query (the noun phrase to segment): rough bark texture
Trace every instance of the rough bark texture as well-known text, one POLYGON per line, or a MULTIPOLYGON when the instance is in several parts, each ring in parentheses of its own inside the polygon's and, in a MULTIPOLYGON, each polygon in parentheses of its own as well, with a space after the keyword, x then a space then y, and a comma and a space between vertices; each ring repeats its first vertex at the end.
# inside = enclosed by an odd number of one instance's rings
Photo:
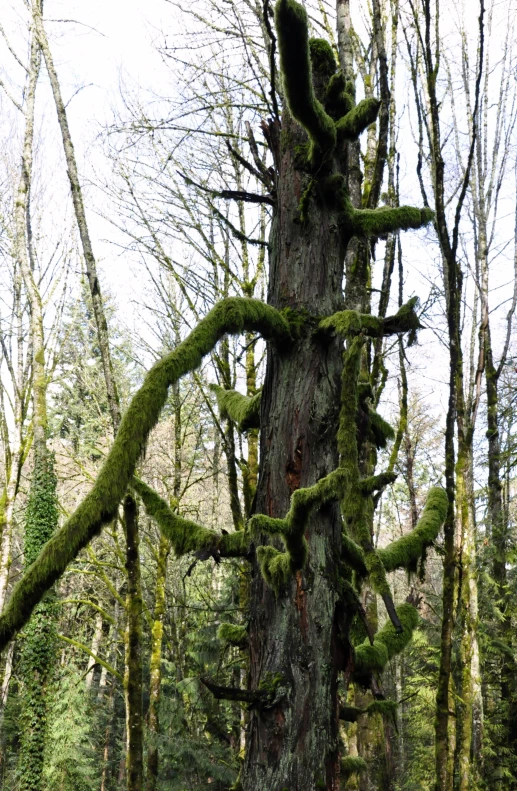
MULTIPOLYGON (((307 567, 276 597, 256 568, 251 590, 250 663, 250 689, 276 687, 273 706, 251 710, 247 753, 242 780, 243 789, 299 789, 338 789, 338 743, 337 674, 343 662, 338 636, 338 566, 341 538, 341 521, 337 505, 324 507, 312 517, 307 537, 311 551, 307 567)), ((336 435, 340 393, 341 351, 338 343, 319 340, 307 333, 287 355, 269 354, 262 400, 261 464, 256 503, 256 512, 284 518, 293 490, 313 484, 338 466, 336 435)), ((276 307, 303 310, 314 316, 332 314, 342 308, 343 252, 337 230, 339 221, 332 211, 311 201, 310 220, 305 224, 300 224, 298 206, 308 178, 294 164, 294 147, 306 139, 298 126, 284 112, 281 149, 278 158, 278 206, 272 229, 268 302, 276 307)))
POLYGON ((136 504, 131 496, 127 495, 124 501, 124 512, 126 535, 126 564, 128 589, 126 602, 127 616, 126 639, 126 664, 124 682, 126 705, 126 769, 127 781, 126 786, 128 791, 141 791, 143 780, 143 729, 142 706, 142 651, 141 647, 142 627, 142 611, 143 607, 141 585, 137 516, 136 504))

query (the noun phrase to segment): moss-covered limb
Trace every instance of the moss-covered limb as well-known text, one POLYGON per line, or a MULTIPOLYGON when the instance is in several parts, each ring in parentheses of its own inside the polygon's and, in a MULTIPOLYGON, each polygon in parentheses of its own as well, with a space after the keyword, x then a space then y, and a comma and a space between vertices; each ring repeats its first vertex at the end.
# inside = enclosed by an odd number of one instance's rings
POLYGON ((291 112, 296 121, 305 129, 311 142, 310 159, 313 165, 326 155, 331 154, 336 144, 336 129, 334 123, 314 94, 308 32, 308 20, 305 8, 294 0, 278 0, 275 7, 275 21, 277 30, 281 72, 282 72, 285 95, 291 112))
POLYGON ((347 535, 343 532, 342 537, 342 555, 345 562, 359 574, 362 578, 366 577, 368 572, 366 567, 365 556, 363 551, 360 546, 347 535))
POLYGON ((245 626, 228 623, 221 623, 217 632, 217 636, 219 640, 228 645, 239 647, 241 648, 245 646, 248 640, 248 631, 245 626))
POLYGON ((418 298, 414 297, 402 306, 397 313, 384 319, 368 314, 363 314, 353 310, 341 311, 322 320, 319 325, 321 330, 332 330, 343 337, 353 337, 361 334, 373 338, 382 338, 382 336, 415 331, 422 328, 416 310, 418 298))
POLYGON ((229 298, 219 302, 176 349, 154 365, 147 375, 143 384, 133 398, 122 420, 112 447, 92 489, 59 531, 53 536, 13 590, 10 600, 0 618, 0 651, 27 621, 33 608, 76 556, 106 524, 112 520, 123 497, 145 445, 150 432, 155 425, 167 398, 169 387, 182 376, 198 367, 204 356, 212 350, 223 335, 240 333, 244 331, 257 332, 264 337, 288 344, 290 337, 289 326, 285 318, 273 308, 258 300, 242 298, 229 298))
POLYGON ((393 483, 397 477, 397 473, 388 472, 384 472, 361 480, 359 485, 362 493, 368 496, 393 483))
POLYGON ((402 651, 409 643, 420 618, 417 611, 409 602, 397 606, 397 615, 403 630, 398 634, 390 620, 375 635, 373 646, 367 640, 355 648, 354 678, 364 685, 367 681, 372 672, 382 672, 389 660, 402 651))
POLYGON ((386 448, 388 441, 395 439, 395 431, 392 426, 372 408, 368 408, 368 414, 370 426, 370 433, 375 444, 378 449, 386 448))
POLYGON ((434 487, 429 491, 424 509, 415 529, 405 536, 395 541, 385 548, 377 550, 380 558, 386 570, 390 572, 398 568, 414 568, 428 546, 434 542, 445 520, 448 507, 448 502, 445 490, 440 487, 434 487))
POLYGON ((147 513, 156 522, 162 533, 170 542, 177 556, 181 556, 191 552, 199 552, 205 550, 217 557, 244 557, 248 554, 249 538, 244 531, 223 534, 219 534, 214 531, 176 514, 156 491, 135 476, 132 480, 131 485, 141 498, 147 513))
POLYGON ((339 719, 343 720, 343 721, 352 723, 357 722, 360 716, 365 713, 365 710, 354 706, 342 705, 339 709, 339 719))
POLYGON ((352 774, 366 771, 367 765, 364 759, 358 756, 350 756, 350 755, 343 758, 340 765, 341 771, 341 775, 345 778, 349 778, 352 774))
POLYGON ((399 207, 382 207, 375 209, 350 209, 348 215, 353 235, 360 237, 383 236, 389 233, 403 230, 418 229, 429 224, 434 218, 433 212, 427 208, 421 209, 407 206, 399 207))
POLYGON ((258 705, 265 702, 269 699, 270 695, 269 690, 249 690, 232 687, 226 687, 218 685, 206 678, 200 678, 201 683, 209 690, 216 699, 223 700, 238 701, 252 705, 258 705))
POLYGON ((363 100, 336 122, 336 128, 338 140, 349 141, 357 139, 362 132, 369 126, 375 122, 378 114, 381 103, 375 98, 368 98, 363 100))
POLYGON ((123 676, 113 666, 93 652, 89 647, 79 641, 67 637, 61 634, 57 634, 56 637, 60 640, 67 643, 89 655, 94 661, 94 662, 107 670, 111 674, 121 682, 123 681, 123 676))
POLYGON ((326 503, 340 498, 346 478, 346 473, 339 468, 310 487, 298 489, 292 494, 289 511, 284 519, 273 518, 263 514, 256 514, 249 521, 249 526, 253 534, 257 535, 263 533, 281 538, 285 547, 285 553, 271 546, 261 546, 257 548, 257 557, 264 579, 276 592, 287 583, 292 575, 304 567, 308 554, 308 545, 304 535, 312 510, 326 503))
POLYGON ((340 71, 331 76, 326 88, 324 100, 325 111, 336 121, 348 114, 355 107, 355 88, 353 84, 347 82, 342 72, 340 71))
POLYGON ((260 391, 251 397, 246 396, 234 390, 228 390, 216 384, 210 386, 216 396, 218 406, 220 413, 222 419, 230 419, 236 424, 239 431, 243 432, 260 427, 260 415, 261 393, 260 391))

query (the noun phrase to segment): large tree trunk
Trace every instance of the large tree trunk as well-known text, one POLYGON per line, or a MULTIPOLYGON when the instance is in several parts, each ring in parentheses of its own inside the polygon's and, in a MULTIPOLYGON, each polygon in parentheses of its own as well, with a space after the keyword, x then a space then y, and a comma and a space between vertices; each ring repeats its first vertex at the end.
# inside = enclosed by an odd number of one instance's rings
MULTIPOLYGON (((338 635, 338 570, 341 536, 341 520, 337 504, 323 507, 312 517, 307 535, 311 553, 306 567, 278 596, 268 587, 256 566, 251 593, 250 660, 250 689, 277 687, 270 708, 253 708, 250 715, 247 752, 241 784, 246 791, 293 789, 338 789, 338 732, 337 673, 344 663, 338 635)), ((338 342, 315 338, 308 331, 285 356, 269 350, 262 402, 261 463, 255 511, 275 517, 285 517, 293 490, 311 485, 338 467, 336 433, 340 398, 341 350, 338 342)), ((300 224, 298 207, 307 179, 294 165, 294 148, 304 137, 299 127, 284 112, 281 149, 278 153, 278 205, 272 228, 268 302, 276 307, 307 311, 312 316, 330 315, 342 308, 343 259, 337 219, 332 210, 311 201, 310 221, 300 224)))

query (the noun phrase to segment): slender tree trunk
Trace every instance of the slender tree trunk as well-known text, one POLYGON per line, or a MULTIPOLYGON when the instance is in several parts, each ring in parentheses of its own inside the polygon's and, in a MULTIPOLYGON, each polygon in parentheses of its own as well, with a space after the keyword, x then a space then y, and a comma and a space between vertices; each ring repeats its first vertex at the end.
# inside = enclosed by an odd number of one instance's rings
POLYGON ((126 603, 127 621, 125 644, 125 667, 124 686, 126 706, 126 774, 128 791, 142 791, 143 779, 143 732, 142 687, 142 611, 143 605, 142 596, 138 532, 137 521, 138 517, 136 503, 130 495, 126 495, 124 502, 124 516, 126 536, 126 564, 128 587, 126 603))

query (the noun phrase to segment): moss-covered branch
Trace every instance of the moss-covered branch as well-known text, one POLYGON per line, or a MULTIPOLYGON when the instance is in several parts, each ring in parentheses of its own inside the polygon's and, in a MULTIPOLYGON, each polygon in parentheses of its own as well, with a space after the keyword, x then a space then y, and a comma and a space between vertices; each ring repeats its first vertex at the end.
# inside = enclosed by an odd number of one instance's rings
POLYGON ((239 432, 245 432, 251 429, 260 427, 260 415, 261 391, 250 397, 244 395, 234 390, 228 390, 218 385, 213 384, 211 388, 216 395, 219 411, 222 419, 230 419, 236 424, 239 432))
POLYGON ((181 556, 191 552, 206 552, 207 556, 220 557, 244 557, 248 554, 249 539, 247 533, 243 531, 237 531, 233 533, 219 534, 197 523, 182 517, 175 513, 158 493, 138 478, 133 476, 131 485, 141 498, 147 513, 156 522, 162 533, 170 542, 177 556, 181 556))
POLYGON ((383 671, 390 659, 401 652, 409 643, 419 620, 418 611, 410 603, 405 603, 397 607, 397 615, 402 627, 402 631, 398 632, 389 620, 375 635, 373 646, 367 639, 355 648, 354 679, 367 687, 371 673, 379 673, 383 671))
POLYGON ((244 648, 248 641, 248 632, 245 626, 228 623, 221 623, 217 632, 218 639, 225 644, 241 648, 244 648))
POLYGON ((276 592, 287 583, 292 575, 303 568, 307 559, 308 547, 304 534, 312 511, 325 503, 336 500, 341 496, 346 477, 342 469, 337 469, 311 487, 298 489, 292 494, 290 508, 284 519, 273 518, 263 514, 256 514, 248 521, 253 534, 263 533, 281 538, 285 547, 285 553, 271 546, 258 546, 257 556, 263 577, 276 592))
POLYGON ((418 297, 413 297, 399 309, 396 314, 383 318, 377 317, 370 314, 363 314, 353 310, 341 311, 322 320, 319 325, 321 330, 334 330, 337 334, 347 337, 362 335, 374 338, 382 338, 383 336, 416 331, 422 327, 416 312, 418 297))
POLYGON ((440 487, 434 487, 429 491, 423 512, 414 530, 392 543, 387 548, 377 550, 386 571, 390 572, 398 568, 413 569, 424 553, 426 548, 430 546, 436 538, 445 520, 448 508, 448 502, 447 495, 444 489, 440 487))
POLYGON ((313 85, 308 32, 308 21, 307 14, 303 6, 293 0, 278 0, 275 7, 275 20, 278 38, 278 43, 285 95, 291 112, 296 121, 307 131, 311 144, 310 159, 313 165, 326 156, 332 153, 336 144, 336 129, 335 124, 315 95, 313 85))
POLYGON ((402 230, 418 229, 429 224, 434 218, 433 212, 427 208, 421 209, 408 206, 399 207, 382 207, 374 209, 349 209, 349 219, 354 237, 384 236, 390 233, 402 230))
POLYGON ((377 117, 381 103, 377 98, 368 98, 361 101, 341 118, 336 123, 336 128, 338 140, 349 141, 357 139, 362 132, 369 126, 374 123, 377 117))
POLYGON ((289 341, 289 327, 284 317, 273 308, 257 300, 241 298, 230 298, 219 302, 180 345, 172 352, 154 365, 147 375, 142 386, 133 398, 123 418, 113 445, 92 489, 59 531, 53 536, 13 590, 10 600, 0 618, 0 651, 27 621, 34 607, 80 551, 115 515, 144 448, 150 432, 157 422, 167 398, 169 387, 182 376, 198 367, 204 356, 212 350, 223 335, 240 333, 244 331, 260 333, 263 337, 283 342, 289 341))

